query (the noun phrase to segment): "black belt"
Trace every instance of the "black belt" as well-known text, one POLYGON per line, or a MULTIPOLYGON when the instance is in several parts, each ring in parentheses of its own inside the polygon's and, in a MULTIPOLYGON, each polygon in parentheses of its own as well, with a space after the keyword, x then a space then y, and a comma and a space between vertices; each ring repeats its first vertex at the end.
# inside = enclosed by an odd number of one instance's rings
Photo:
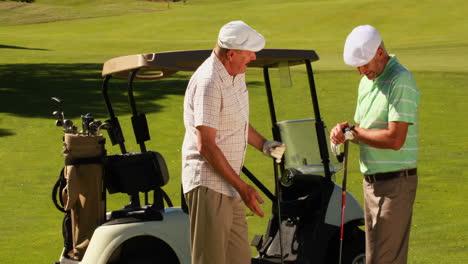
POLYGON ((397 171, 382 173, 370 174, 366 174, 364 175, 364 179, 369 183, 373 183, 377 181, 383 181, 405 176, 413 176, 417 174, 417 170, 418 169, 414 168, 413 169, 409 169, 405 170, 397 171))

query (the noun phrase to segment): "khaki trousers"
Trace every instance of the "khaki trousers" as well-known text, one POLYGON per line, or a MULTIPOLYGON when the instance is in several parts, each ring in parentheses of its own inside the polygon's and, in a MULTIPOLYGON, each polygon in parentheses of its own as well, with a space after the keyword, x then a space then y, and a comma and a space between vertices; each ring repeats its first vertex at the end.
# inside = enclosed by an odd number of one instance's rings
POLYGON ((365 210, 366 242, 366 264, 403 264, 407 263, 408 248, 413 206, 416 194, 418 179, 417 175, 405 176, 385 181, 378 181, 371 184, 363 180, 365 210))
POLYGON ((250 249, 248 241, 248 232, 245 208, 244 204, 240 197, 232 197, 221 194, 203 186, 200 186, 185 194, 185 196, 189 211, 191 232, 191 244, 192 264, 246 264, 251 262, 250 249))

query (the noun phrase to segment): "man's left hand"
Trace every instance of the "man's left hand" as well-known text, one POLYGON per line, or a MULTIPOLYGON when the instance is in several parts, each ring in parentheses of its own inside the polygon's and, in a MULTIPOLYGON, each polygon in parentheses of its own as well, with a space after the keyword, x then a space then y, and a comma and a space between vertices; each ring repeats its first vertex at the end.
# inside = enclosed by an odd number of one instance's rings
POLYGON ((263 146, 263 152, 265 155, 270 157, 275 158, 277 163, 281 163, 281 159, 284 153, 286 148, 285 144, 282 143, 277 141, 266 141, 263 146))

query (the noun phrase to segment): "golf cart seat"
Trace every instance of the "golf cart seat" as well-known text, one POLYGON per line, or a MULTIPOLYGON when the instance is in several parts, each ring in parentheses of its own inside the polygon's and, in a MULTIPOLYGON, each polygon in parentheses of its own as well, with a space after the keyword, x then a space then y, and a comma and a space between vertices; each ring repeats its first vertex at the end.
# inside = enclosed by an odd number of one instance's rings
POLYGON ((160 153, 151 151, 146 152, 131 152, 107 157, 106 166, 106 174, 105 178, 107 191, 111 194, 116 193, 126 193, 132 197, 131 203, 120 210, 110 212, 109 220, 128 217, 132 217, 141 220, 161 220, 163 216, 158 212, 165 208, 163 198, 165 199, 169 206, 173 206, 165 192, 160 188, 168 183, 169 179, 169 175, 165 160, 160 153), (139 200, 139 193, 147 193, 153 191, 154 197, 153 204, 149 204, 145 198, 145 206, 141 207, 139 200))

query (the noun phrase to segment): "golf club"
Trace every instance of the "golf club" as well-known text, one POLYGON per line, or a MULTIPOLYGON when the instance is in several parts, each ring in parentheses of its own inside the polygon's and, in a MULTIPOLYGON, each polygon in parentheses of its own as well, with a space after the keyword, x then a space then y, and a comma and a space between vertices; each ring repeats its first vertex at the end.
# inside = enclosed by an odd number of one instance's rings
POLYGON ((58 111, 54 111, 52 114, 54 117, 55 118, 57 119, 55 123, 55 126, 59 127, 63 127, 63 123, 62 114, 58 111))
POLYGON ((67 119, 63 121, 63 126, 65 133, 73 133, 73 123, 72 121, 67 119))
POLYGON ((86 114, 81 116, 82 120, 82 129, 81 133, 85 134, 87 132, 89 136, 89 124, 94 121, 94 117, 89 113, 86 114))
POLYGON ((58 103, 59 105, 59 110, 62 114, 63 113, 62 108, 63 103, 59 98, 55 97, 51 97, 51 101, 52 100, 58 103))
POLYGON ((100 134, 100 131, 101 129, 106 130, 110 129, 111 127, 110 123, 106 121, 107 122, 102 123, 97 129, 97 133, 100 134))
POLYGON ((280 253, 280 264, 284 264, 284 258, 282 232, 281 223, 282 225, 281 208, 281 203, 282 199, 280 183, 280 179, 278 170, 279 164, 277 164, 275 160, 273 160, 274 166, 274 174, 276 182, 275 183, 277 198, 276 202, 277 206, 278 229, 280 253))
POLYGON ((63 121, 59 119, 57 121, 56 119, 55 126, 59 127, 63 127, 63 121))
POLYGON ((59 105, 59 110, 57 111, 53 111, 52 116, 57 119, 55 123, 55 126, 65 128, 64 123, 64 114, 62 106, 63 106, 63 103, 59 98, 55 97, 51 97, 51 100, 57 102, 59 105))
POLYGON ((348 153, 348 142, 347 140, 344 144, 343 168, 343 174, 342 189, 342 193, 341 214, 340 235, 340 249, 339 260, 339 264, 341 264, 342 255, 342 251, 344 232, 344 221, 346 202, 346 187, 347 173, 348 153))
POLYGON ((56 97, 51 97, 51 99, 59 104, 59 110, 57 111, 53 111, 52 115, 57 119, 55 123, 55 126, 60 127, 62 127, 64 132, 67 133, 74 133, 78 132, 76 126, 74 126, 72 121, 67 119, 65 119, 63 109, 63 101, 56 97))
POLYGON ((55 118, 59 119, 63 119, 63 112, 58 111, 54 111, 52 114, 55 118))
MULTIPOLYGON (((340 236, 340 241, 339 260, 339 264, 343 263, 342 262, 343 241, 344 235, 344 222, 346 203, 346 193, 347 173, 348 155, 348 151, 349 141, 348 136, 344 144, 344 152, 340 154, 341 158, 343 162, 343 170, 342 191, 341 212, 340 236)), ((355 127, 353 126, 349 127, 346 127, 343 131, 343 133, 351 133, 350 131, 355 127)), ((340 159, 340 156, 336 158, 340 159)))
POLYGON ((90 123, 89 124, 89 132, 93 135, 97 135, 99 127, 103 124, 102 123, 100 120, 95 120, 97 121, 94 121, 90 123))

